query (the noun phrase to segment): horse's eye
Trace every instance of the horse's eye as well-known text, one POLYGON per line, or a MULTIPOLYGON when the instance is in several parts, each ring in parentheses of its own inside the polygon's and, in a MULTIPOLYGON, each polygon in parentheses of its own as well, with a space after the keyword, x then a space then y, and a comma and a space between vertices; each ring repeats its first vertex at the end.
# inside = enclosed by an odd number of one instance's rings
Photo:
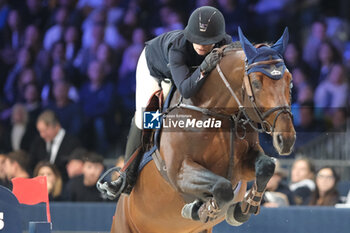
POLYGON ((261 83, 259 80, 254 80, 253 82, 252 80, 252 85, 254 89, 259 89, 257 90, 261 89, 262 84, 261 83))

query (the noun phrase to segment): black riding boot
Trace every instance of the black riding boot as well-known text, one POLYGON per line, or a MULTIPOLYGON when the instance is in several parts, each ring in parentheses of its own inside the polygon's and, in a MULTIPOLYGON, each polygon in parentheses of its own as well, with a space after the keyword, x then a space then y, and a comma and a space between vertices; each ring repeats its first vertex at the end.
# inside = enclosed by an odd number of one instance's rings
MULTIPOLYGON (((140 163, 142 159, 142 147, 134 159, 125 171, 125 173, 120 175, 118 179, 107 184, 109 188, 111 192, 117 195, 123 193, 129 194, 136 182, 138 174, 138 168, 140 163), (125 185, 122 184, 125 182, 125 185)), ((126 164, 131 157, 142 144, 142 130, 137 127, 133 118, 131 123, 131 127, 129 133, 125 153, 125 162, 126 164)))

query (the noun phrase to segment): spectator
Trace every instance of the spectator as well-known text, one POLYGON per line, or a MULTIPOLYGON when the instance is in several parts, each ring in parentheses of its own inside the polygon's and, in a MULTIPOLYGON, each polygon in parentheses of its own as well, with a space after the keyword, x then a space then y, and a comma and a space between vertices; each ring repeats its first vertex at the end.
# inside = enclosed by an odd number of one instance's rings
POLYGON ((317 172, 316 179, 316 187, 312 194, 310 202, 310 205, 325 206, 333 206, 340 201, 339 196, 339 194, 337 190, 337 184, 339 180, 339 178, 336 172, 332 167, 327 166, 322 168, 317 172))
POLYGON ((35 125, 31 124, 29 121, 29 115, 27 110, 24 105, 20 104, 17 104, 13 106, 12 111, 11 118, 10 139, 12 151, 23 150, 29 152, 30 146, 37 133, 35 129, 35 125))
POLYGON ((87 150, 81 147, 82 148, 77 148, 73 151, 69 157, 66 167, 67 172, 69 179, 73 179, 72 178, 83 174, 83 167, 84 163, 83 159, 88 152, 87 150))
POLYGON ((292 74, 293 79, 292 98, 292 103, 295 103, 299 104, 308 101, 313 101, 313 93, 312 88, 310 84, 311 79, 307 75, 305 71, 305 70, 300 67, 297 67, 293 69, 292 74), (307 94, 305 96, 305 92, 309 92, 307 94), (307 91, 312 91, 310 92, 307 91))
POLYGON ((104 27, 103 34, 104 36, 102 40, 115 50, 120 49, 125 47, 126 43, 125 39, 121 35, 118 28, 115 26, 118 25, 113 23, 107 18, 109 17, 108 13, 110 13, 112 9, 103 7, 104 8, 97 8, 93 10, 84 22, 82 26, 83 32, 83 37, 82 39, 83 47, 90 46, 91 42, 90 38, 94 35, 93 30, 94 24, 99 24, 104 27))
POLYGON ((18 90, 16 87, 21 84, 18 84, 20 75, 26 70, 32 68, 33 63, 34 59, 34 54, 32 50, 28 48, 22 47, 18 53, 17 62, 14 66, 14 67, 10 72, 6 79, 4 90, 5 97, 8 102, 8 103, 13 104, 17 101, 18 101, 20 97, 19 97, 22 90, 18 90))
MULTIPOLYGON (((20 177, 25 178, 29 178, 30 176, 27 169, 28 169, 28 165, 29 159, 28 154, 24 151, 20 150, 18 151, 14 151, 7 154, 6 157, 7 157, 5 163, 5 170, 6 176, 9 182, 10 180, 14 178, 20 177)), ((12 184, 11 181, 9 187, 12 189, 12 184)))
POLYGON ((273 40, 274 36, 279 33, 280 25, 285 25, 287 21, 291 16, 291 11, 293 8, 291 7, 292 1, 288 0, 275 1, 273 0, 258 0, 253 8, 256 14, 256 18, 254 23, 258 28, 262 29, 268 40, 273 40), (263 18, 265 20, 260 20, 263 18))
POLYGON ((324 22, 320 21, 316 21, 312 24, 311 28, 311 32, 309 35, 303 48, 303 60, 308 63, 313 70, 316 71, 318 67, 318 52, 321 44, 326 38, 326 34, 327 26, 324 22))
POLYGON ((326 80, 319 84, 316 89, 314 99, 316 107, 322 108, 323 112, 329 115, 333 113, 333 108, 346 107, 347 105, 349 87, 344 66, 341 64, 337 64, 332 67, 326 80))
POLYGON ((35 122, 42 110, 40 99, 40 91, 38 85, 34 82, 30 82, 26 84, 25 84, 23 88, 24 96, 23 104, 24 104, 28 112, 29 116, 29 123, 35 126, 35 122))
POLYGON ((294 146, 296 150, 300 147, 304 145, 311 140, 315 139, 318 136, 324 131, 324 122, 320 121, 315 117, 314 108, 313 102, 305 102, 300 104, 298 110, 298 114, 296 117, 298 121, 297 121, 295 125, 296 135, 296 141, 294 146))
POLYGON ((67 9, 63 7, 59 7, 55 13, 55 25, 54 25, 47 30, 45 34, 43 43, 44 47, 47 51, 51 50, 52 45, 62 39, 63 39, 64 31, 65 30, 68 18, 68 9, 67 9))
POLYGON ((10 11, 10 9, 9 5, 8 5, 6 0, 2 0, 1 2, 0 0, 0 30, 4 28, 6 24, 6 19, 10 11))
POLYGON ((10 187, 9 186, 10 182, 9 181, 7 178, 5 170, 5 164, 7 156, 5 154, 1 153, 0 154, 0 186, 10 187))
POLYGON ((57 115, 62 126, 67 132, 76 136, 79 136, 82 128, 82 123, 83 117, 80 105, 72 101, 69 97, 69 92, 72 88, 68 82, 64 80, 60 80, 53 84, 53 90, 54 100, 48 104, 47 108, 53 110, 57 115))
POLYGON ((296 204, 294 202, 294 198, 293 194, 286 183, 285 179, 288 175, 288 173, 285 169, 281 167, 280 163, 277 159, 275 163, 276 163, 275 172, 267 184, 266 189, 266 191, 263 198, 262 204, 266 207, 283 207, 296 204))
POLYGON ((87 13, 91 12, 92 9, 97 8, 101 8, 103 5, 103 1, 99 0, 79 0, 77 4, 77 8, 82 10, 85 14, 86 16, 87 14, 87 13))
POLYGON ((346 108, 336 108, 333 113, 331 117, 332 125, 332 129, 330 129, 334 132, 346 132, 347 128, 347 112, 346 108))
MULTIPOLYGON (((300 69, 304 71, 308 78, 307 79, 308 83, 313 83, 313 78, 315 77, 311 77, 309 78, 310 74, 309 76, 310 69, 307 63, 303 61, 301 51, 302 53, 302 51, 298 44, 292 42, 287 45, 284 55, 285 63, 289 70, 293 73, 294 71, 294 69, 300 69)), ((294 77, 293 75, 293 79, 294 81, 294 77)))
MULTIPOLYGON (((138 27, 141 22, 140 23, 137 7, 131 6, 129 6, 125 12, 122 22, 118 25, 118 30, 122 35, 124 39, 124 40, 131 41, 133 33, 134 30, 138 27)), ((129 5, 133 5, 134 2, 130 1, 129 5)))
MULTIPOLYGON (((109 130, 112 129, 115 131, 112 118, 116 99, 115 94, 115 86, 111 82, 105 81, 105 76, 103 68, 104 64, 97 61, 92 61, 89 66, 88 73, 89 81, 82 86, 80 90, 80 99, 84 114, 86 118, 84 124, 90 126, 89 129, 94 130, 84 134, 88 137, 85 139, 91 141, 86 144, 95 147, 87 149, 95 149, 101 153, 106 153, 109 146, 108 137, 109 130)), ((88 127, 84 128, 88 130, 88 127)))
POLYGON ((83 16, 81 11, 77 8, 76 7, 77 1, 65 0, 58 0, 58 1, 54 1, 54 3, 56 2, 58 7, 62 7, 67 9, 69 14, 68 17, 67 23, 76 27, 78 27, 81 25, 83 16))
MULTIPOLYGON (((145 40, 145 32, 140 28, 134 30, 133 35, 133 42, 130 46, 125 49, 123 56, 122 63, 119 69, 119 78, 117 88, 118 94, 121 98, 121 100, 125 113, 125 115, 132 116, 132 113, 135 107, 135 101, 136 79, 136 68, 138 60, 143 49, 144 44, 145 40)), ((130 122, 130 118, 126 118, 124 122, 130 122)), ((123 124, 128 126, 128 123, 123 124)))
POLYGON ((230 35, 237 35, 238 33, 238 25, 242 28, 247 28, 249 20, 248 21, 249 15, 249 11, 248 13, 249 8, 248 4, 250 4, 251 3, 247 1, 225 0, 221 0, 217 1, 218 5, 218 9, 222 12, 226 20, 226 32, 230 35))
POLYGON ((65 58, 69 65, 72 64, 79 50, 80 46, 80 33, 77 27, 73 26, 68 26, 64 33, 64 41, 66 45, 65 58))
MULTIPOLYGON (((42 101, 44 106, 47 106, 50 102, 54 101, 53 91, 52 88, 55 82, 66 82, 68 81, 68 77, 65 70, 63 65, 61 64, 57 64, 52 67, 51 72, 50 80, 43 86, 41 94, 42 101)), ((74 87, 76 86, 70 85, 68 93, 69 99, 75 101, 73 102, 78 102, 79 98, 79 94, 77 88, 74 87)))
POLYGON ((57 64, 63 65, 65 67, 67 64, 65 58, 65 43, 61 40, 59 41, 54 42, 49 51, 44 50, 42 53, 43 55, 39 58, 41 59, 40 64, 38 64, 40 71, 40 84, 44 85, 45 84, 47 83, 50 78, 51 70, 52 66, 56 65, 57 64), (43 62, 42 59, 46 59, 43 62))
POLYGON ((314 83, 314 85, 318 83, 322 82, 326 79, 335 63, 340 63, 341 61, 341 57, 339 53, 335 47, 330 41, 326 40, 320 44, 320 46, 318 52, 318 58, 320 63, 319 66, 319 76, 317 80, 316 79, 317 83, 314 83))
POLYGON ((158 36, 164 33, 175 30, 182 30, 184 27, 183 22, 182 24, 180 14, 170 7, 168 6, 163 6, 160 10, 160 19, 162 23, 162 27, 155 28, 153 35, 158 36))
POLYGON ((68 200, 76 202, 90 202, 103 201, 103 198, 101 197, 101 193, 97 190, 96 185, 97 182, 104 169, 103 160, 103 156, 90 152, 85 156, 84 160, 83 171, 83 175, 78 176, 71 179, 67 185, 68 200))
POLYGON ((293 193, 295 200, 295 204, 298 205, 306 205, 308 204, 310 200, 311 194, 315 189, 315 184, 313 180, 314 179, 315 169, 313 164, 312 161, 305 157, 297 157, 293 163, 291 170, 291 183, 289 186, 290 189, 293 193))
POLYGON ((102 8, 96 8, 95 10, 91 12, 87 18, 84 21, 82 25, 82 33, 83 31, 82 39, 82 45, 84 48, 87 47, 95 46, 94 41, 90 40, 95 36, 96 31, 96 26, 100 26, 102 30, 100 31, 99 29, 99 35, 100 36, 96 37, 99 41, 100 40, 98 44, 99 44, 104 41, 106 24, 106 9, 102 8))
POLYGON ((44 3, 43 5, 41 0, 25 0, 26 4, 21 15, 23 15, 24 20, 23 21, 27 24, 33 24, 39 27, 40 28, 45 28, 46 24, 47 24, 48 20, 49 13, 47 7, 45 7, 44 3))
POLYGON ((90 43, 87 45, 82 44, 84 45, 83 46, 79 51, 77 56, 73 63, 74 67, 79 70, 80 74, 81 75, 85 75, 87 71, 89 65, 92 61, 96 59, 96 55, 98 47, 103 41, 104 35, 104 25, 100 23, 95 23, 93 26, 92 30, 92 34, 89 38, 90 43))
POLYGON ((66 50, 64 41, 60 40, 60 41, 55 42, 52 46, 50 54, 51 63, 52 65, 61 64, 66 65, 65 54, 65 50, 66 50))
POLYGON ((122 19, 124 11, 124 10, 120 5, 121 0, 104 0, 103 3, 103 7, 107 9, 107 14, 106 18, 107 24, 114 25, 118 25, 122 19))
POLYGON ((47 182, 47 187, 50 201, 61 201, 62 199, 61 195, 62 193, 62 180, 61 175, 59 171, 55 165, 47 161, 40 161, 36 166, 33 173, 33 177, 42 176, 46 176, 47 182))
POLYGON ((61 127, 61 125, 57 117, 54 112, 50 110, 46 110, 38 117, 36 126, 41 136, 35 139, 32 145, 30 150, 31 160, 31 164, 32 170, 38 162, 44 160, 48 161, 52 164, 55 164, 59 170, 62 176, 64 183, 68 179, 66 171, 66 165, 69 156, 74 149, 80 146, 79 140, 73 136, 67 133, 65 129, 61 127))
POLYGON ((1 29, 0 39, 1 55, 2 59, 7 65, 11 65, 15 64, 16 60, 16 56, 19 49, 23 46, 24 40, 24 31, 22 25, 21 18, 18 11, 16 10, 11 10, 8 16, 7 21, 7 25, 2 31, 1 29))
POLYGON ((117 83, 118 79, 118 70, 115 64, 114 55, 113 51, 108 44, 104 43, 101 43, 98 47, 96 56, 96 60, 97 60, 102 63, 103 63, 104 67, 104 71, 106 78, 106 80, 116 83, 117 83))
POLYGON ((11 145, 9 133, 9 130, 7 126, 4 122, 0 121, 0 153, 6 153, 10 151, 11 151, 11 145))
POLYGON ((41 32, 39 28, 35 25, 28 25, 25 30, 24 41, 24 47, 29 48, 33 50, 35 54, 38 54, 40 52, 42 43, 41 40, 41 32))
POLYGON ((299 66, 299 64, 301 61, 300 55, 300 51, 295 43, 289 43, 287 46, 284 54, 285 62, 288 68, 292 73, 293 71, 293 69, 299 66))

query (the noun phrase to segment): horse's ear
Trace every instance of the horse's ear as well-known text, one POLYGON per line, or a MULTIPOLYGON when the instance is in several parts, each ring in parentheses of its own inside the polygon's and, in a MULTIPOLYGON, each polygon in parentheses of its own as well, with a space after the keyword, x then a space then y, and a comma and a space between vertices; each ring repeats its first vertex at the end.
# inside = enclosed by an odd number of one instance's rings
POLYGON ((280 53, 282 55, 283 55, 286 48, 289 40, 289 36, 288 27, 286 27, 283 34, 279 40, 272 46, 270 47, 272 48, 276 51, 280 53))
POLYGON ((243 33, 240 27, 238 27, 238 29, 239 39, 242 47, 248 60, 248 61, 254 57, 257 53, 257 51, 256 49, 243 34, 243 33))

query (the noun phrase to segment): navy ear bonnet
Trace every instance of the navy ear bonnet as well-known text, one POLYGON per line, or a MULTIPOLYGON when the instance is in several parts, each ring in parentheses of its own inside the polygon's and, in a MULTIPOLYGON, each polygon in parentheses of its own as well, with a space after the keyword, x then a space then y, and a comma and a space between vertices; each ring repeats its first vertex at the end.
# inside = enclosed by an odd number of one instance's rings
MULTIPOLYGON (((285 50, 288 43, 289 36, 288 29, 286 28, 281 38, 273 45, 271 47, 267 46, 263 46, 259 48, 255 48, 248 40, 243 34, 239 27, 238 31, 240 42, 246 56, 246 64, 249 65, 261 61, 265 61, 279 59, 283 59, 283 54, 285 50)), ((260 65, 254 66, 247 71, 247 75, 254 72, 260 72, 272 79, 277 80, 281 79, 286 69, 287 69, 283 61, 275 64, 267 65, 260 65)))

